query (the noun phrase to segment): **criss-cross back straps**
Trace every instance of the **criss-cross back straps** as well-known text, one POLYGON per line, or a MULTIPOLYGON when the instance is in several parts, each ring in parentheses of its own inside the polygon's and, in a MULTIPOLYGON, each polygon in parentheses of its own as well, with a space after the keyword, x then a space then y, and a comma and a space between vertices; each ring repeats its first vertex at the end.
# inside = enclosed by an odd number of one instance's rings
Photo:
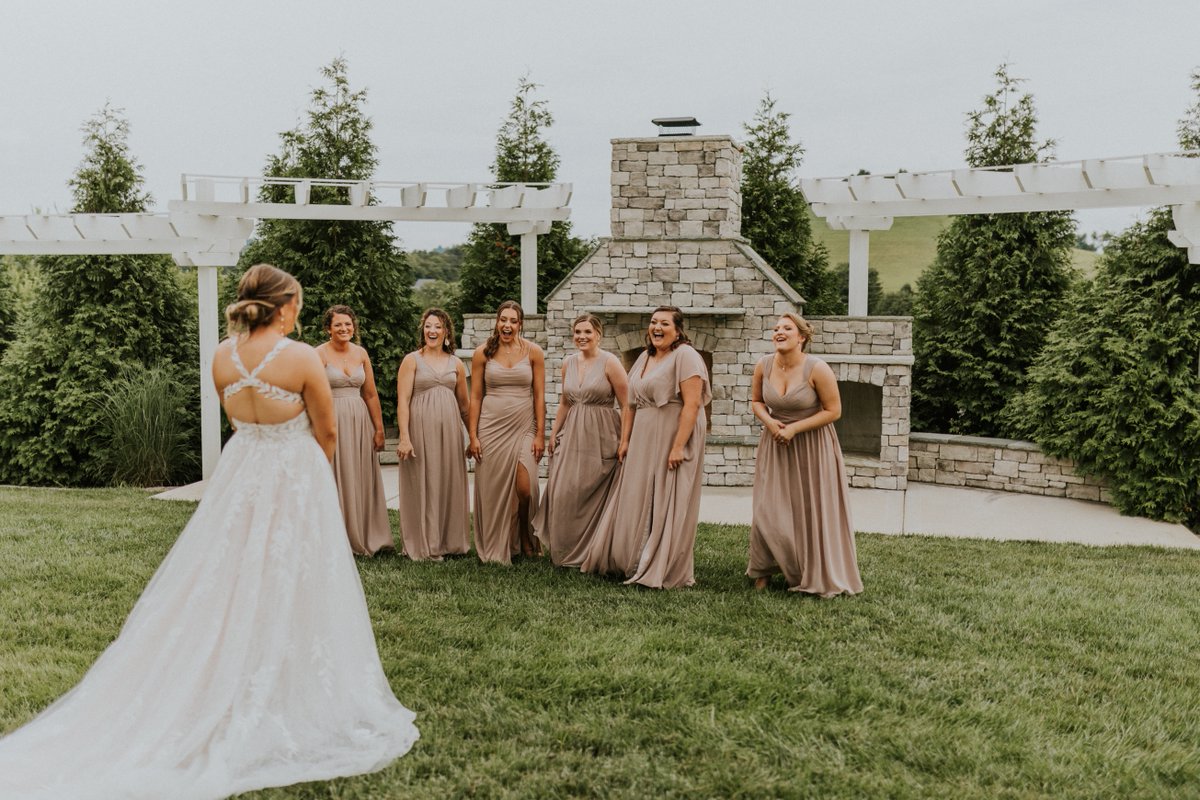
POLYGON ((303 397, 298 393, 283 389, 258 378, 258 373, 280 352, 292 341, 287 338, 281 338, 271 350, 266 354, 253 371, 247 371, 241 359, 235 343, 231 350, 232 362, 242 378, 224 387, 223 394, 226 399, 247 387, 252 387, 264 398, 299 404, 303 403, 303 397))

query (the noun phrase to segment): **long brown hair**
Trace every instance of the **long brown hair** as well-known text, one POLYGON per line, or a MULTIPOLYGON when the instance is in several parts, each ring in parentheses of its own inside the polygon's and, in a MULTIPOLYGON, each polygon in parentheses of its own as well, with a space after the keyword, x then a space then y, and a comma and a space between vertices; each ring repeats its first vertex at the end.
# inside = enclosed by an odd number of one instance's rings
POLYGON ((447 312, 437 307, 432 307, 425 310, 421 317, 418 332, 419 341, 421 342, 420 349, 424 348, 424 325, 429 317, 436 317, 442 322, 444 331, 442 347, 443 353, 454 354, 456 345, 456 336, 453 322, 447 312))
MULTIPOLYGON (((655 314, 661 312, 671 313, 674 326, 677 331, 677 337, 668 349, 673 350, 683 344, 690 344, 690 340, 687 336, 683 327, 684 320, 682 310, 675 306, 660 306, 651 313, 651 318, 655 314)), ((653 343, 648 331, 645 337, 645 339, 647 345, 646 349, 652 357, 657 354, 657 349, 653 343)))
POLYGON ((281 306, 285 305, 301 293, 301 286, 294 276, 272 265, 261 263, 249 268, 239 281, 237 301, 225 309, 227 328, 231 331, 243 331, 250 333, 272 322, 281 306))
POLYGON ((517 312, 520 327, 523 331, 524 313, 522 308, 516 301, 510 300, 506 300, 499 304, 496 311, 496 315, 493 330, 486 343, 484 349, 484 354, 486 359, 492 359, 498 350, 499 344, 499 339, 498 324, 501 313, 507 309, 513 309, 517 312))

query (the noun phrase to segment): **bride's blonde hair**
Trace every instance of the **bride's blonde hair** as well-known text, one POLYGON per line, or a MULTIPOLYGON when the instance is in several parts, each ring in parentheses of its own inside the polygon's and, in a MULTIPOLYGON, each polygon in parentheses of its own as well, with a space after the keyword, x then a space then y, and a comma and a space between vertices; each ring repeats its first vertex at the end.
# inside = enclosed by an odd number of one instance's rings
POLYGON ((237 301, 226 308, 225 312, 228 331, 233 332, 252 332, 272 322, 280 307, 301 295, 301 285, 292 275, 272 265, 261 263, 249 268, 239 281, 237 301))

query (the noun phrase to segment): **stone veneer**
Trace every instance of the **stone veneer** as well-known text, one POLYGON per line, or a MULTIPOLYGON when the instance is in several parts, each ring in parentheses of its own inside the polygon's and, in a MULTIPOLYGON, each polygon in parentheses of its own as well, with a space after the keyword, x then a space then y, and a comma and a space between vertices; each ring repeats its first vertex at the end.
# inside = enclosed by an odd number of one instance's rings
POLYGON ((1020 493, 1111 502, 1111 492, 1100 479, 1078 474, 1072 461, 1046 455, 1033 443, 1013 440, 925 433, 912 433, 909 446, 909 478, 918 482, 989 489, 1020 493))

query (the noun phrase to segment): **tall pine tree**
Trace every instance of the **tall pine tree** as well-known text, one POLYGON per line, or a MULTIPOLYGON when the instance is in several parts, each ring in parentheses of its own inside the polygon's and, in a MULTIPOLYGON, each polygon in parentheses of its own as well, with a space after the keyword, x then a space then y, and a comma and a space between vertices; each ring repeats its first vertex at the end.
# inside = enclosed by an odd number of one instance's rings
MULTIPOLYGON (((1171 243, 1167 234, 1173 227, 1170 211, 1162 208, 1107 243, 1094 277, 1071 293, 1063 315, 1030 372, 1030 387, 1012 403, 1007 413, 1012 425, 1052 454, 1074 459, 1085 472, 1106 477, 1115 503, 1123 512, 1185 523, 1200 533, 1200 386, 1200 269, 1188 263, 1187 252, 1171 243)), ((1196 101, 1178 125, 1180 149, 1200 151, 1200 72, 1191 75, 1196 101)))
MULTIPOLYGON (((50 256, 39 259, 42 276, 39 295, 0 364, 0 480, 4 483, 78 485, 102 482, 106 440, 99 413, 113 379, 165 364, 186 381, 191 398, 199 397, 195 303, 178 281, 178 269, 168 257, 137 255, 97 256, 50 256)), ((128 124, 119 111, 107 106, 83 126, 86 155, 71 181, 75 213, 145 212, 150 202, 139 166, 128 150, 128 124)), ((196 410, 184 407, 176 412, 194 415, 196 410)))
MULTIPOLYGON (((545 131, 553 125, 553 118, 544 99, 534 97, 539 86, 524 76, 520 80, 509 114, 500 127, 492 170, 496 182, 555 182, 560 159, 545 137, 545 131)), ((460 271, 459 313, 490 312, 503 300, 520 300, 520 248, 518 236, 509 235, 505 224, 476 224, 469 235, 460 271)), ((543 310, 546 296, 588 253, 590 243, 572 235, 570 222, 554 222, 549 233, 538 237, 537 269, 539 309, 525 309, 527 313, 543 310)))
MULTIPOLYGON (((412 274, 404 254, 396 241, 389 221, 260 220, 253 242, 245 249, 238 265, 241 271, 260 261, 273 264, 293 274, 304 287, 303 337, 314 345, 327 338, 320 325, 324 309, 335 304, 349 304, 358 317, 362 343, 371 356, 385 417, 395 412, 395 372, 403 355, 416 344, 417 314, 411 300, 412 274)), ((263 176, 370 180, 378 164, 377 149, 370 137, 372 123, 365 113, 367 90, 351 90, 345 59, 339 57, 321 70, 327 84, 312 90, 306 119, 294 129, 280 133, 281 152, 268 158, 263 176)), ((312 187, 310 204, 346 204, 345 188, 312 187)), ((259 192, 263 202, 292 202, 291 188, 269 184, 259 192)))
MULTIPOLYGON (((1074 241, 1074 225, 1068 212, 958 216, 939 236, 936 259, 919 279, 914 311, 913 425, 916 430, 994 436, 1007 433, 1001 413, 1008 401, 1025 387, 1027 370, 1044 345, 1047 333, 1062 309, 1063 297, 1072 280, 1070 249, 1074 241)), ((997 90, 984 98, 983 108, 969 114, 966 159, 971 168, 1043 161, 1052 150, 1053 141, 1038 143, 1034 137, 1037 118, 1032 95, 1020 92, 1020 80, 1011 76, 1005 64, 996 71, 997 90)))
POLYGON ((832 280, 828 267, 828 255, 824 246, 813 240, 807 206, 796 182, 796 171, 802 162, 804 151, 801 143, 792 140, 789 128, 790 114, 776 109, 776 101, 768 92, 763 97, 751 123, 743 126, 747 135, 744 150, 742 178, 742 234, 775 271, 795 288, 807 302, 806 313, 817 314, 831 312, 824 307, 831 298, 832 280))

